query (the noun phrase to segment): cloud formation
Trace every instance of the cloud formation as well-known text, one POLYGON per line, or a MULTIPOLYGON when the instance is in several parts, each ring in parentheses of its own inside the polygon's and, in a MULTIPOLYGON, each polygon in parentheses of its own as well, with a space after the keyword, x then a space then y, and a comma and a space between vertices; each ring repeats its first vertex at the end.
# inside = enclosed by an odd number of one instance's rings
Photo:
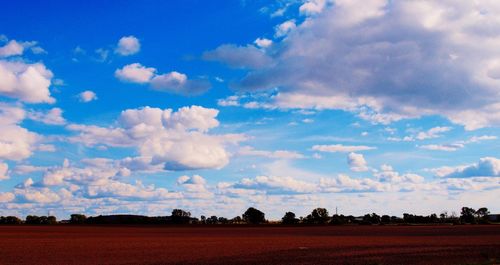
MULTIPOLYGON (((276 45, 276 49, 253 58, 272 58, 270 63, 256 70, 249 70, 247 74, 234 88, 247 91, 280 88, 279 96, 293 94, 295 99, 288 101, 287 108, 301 108, 319 106, 325 97, 345 99, 341 101, 332 100, 322 108, 339 109, 361 113, 366 109, 377 115, 389 115, 393 117, 388 121, 430 115, 441 115, 469 130, 500 124, 499 92, 497 88, 500 84, 500 54, 497 48, 500 43, 500 34, 490 29, 500 26, 496 18, 500 8, 496 3, 489 1, 478 3, 449 1, 394 1, 382 0, 360 1, 337 1, 324 7, 320 1, 310 1, 301 7, 302 12, 318 11, 316 15, 309 17, 295 28, 292 20, 276 26, 276 37, 287 36, 276 45), (303 99, 316 99, 305 106, 303 99)), ((228 65, 237 66, 253 60, 246 49, 234 50, 230 58, 245 58, 233 61, 228 65)), ((268 102, 278 107, 277 97, 268 102)), ((224 45, 217 49, 223 49, 229 45, 224 45)))
POLYGON ((55 99, 51 95, 49 89, 53 75, 51 71, 46 68, 44 64, 40 63, 25 63, 21 61, 12 61, 0 60, 0 95, 17 99, 29 103, 54 103, 55 99))
POLYGON ((84 103, 86 103, 97 100, 98 98, 95 92, 94 92, 90 90, 86 90, 78 94, 79 100, 84 103))
POLYGON ((311 149, 315 151, 328 152, 354 152, 372 150, 377 149, 374 147, 361 145, 357 146, 352 146, 339 144, 336 144, 332 145, 314 145, 311 149))
POLYGON ((139 52, 141 46, 139 41, 140 40, 133 36, 126 36, 119 39, 115 52, 123 56, 127 56, 135 54, 139 52))
POLYGON ((146 67, 138 63, 134 63, 132 64, 126 65, 122 68, 115 71, 115 77, 122 81, 141 84, 149 84, 151 88, 160 91, 183 95, 198 95, 204 92, 210 88, 210 82, 203 80, 190 80, 185 74, 175 71, 163 74, 157 74, 157 69, 150 67, 146 67))
POLYGON ((352 152, 348 154, 347 161, 349 166, 352 171, 357 172, 363 172, 368 170, 368 168, 367 163, 362 154, 359 154, 352 152))
POLYGON ((131 109, 123 111, 118 119, 120 127, 101 127, 89 125, 70 124, 67 128, 78 133, 69 139, 74 142, 79 142, 89 146, 103 145, 115 147, 135 147, 142 157, 149 157, 152 164, 161 164, 168 170, 179 170, 213 168, 223 168, 229 161, 230 156, 224 146, 234 144, 245 139, 244 135, 216 135, 208 134, 209 130, 218 126, 219 122, 216 118, 219 110, 194 106, 181 108, 175 112, 171 109, 163 109, 147 107, 136 109, 131 109))

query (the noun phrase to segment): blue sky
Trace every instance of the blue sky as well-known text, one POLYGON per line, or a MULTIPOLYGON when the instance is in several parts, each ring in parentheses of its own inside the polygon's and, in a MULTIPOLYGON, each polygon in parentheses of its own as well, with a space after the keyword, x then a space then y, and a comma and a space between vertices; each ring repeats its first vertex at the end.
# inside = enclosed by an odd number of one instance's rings
POLYGON ((279 218, 289 209, 303 216, 316 207, 338 208, 341 213, 356 215, 374 211, 402 216, 404 211, 423 214, 459 211, 461 206, 488 207, 493 212, 500 211, 496 202, 500 188, 499 126, 500 122, 500 34, 497 19, 500 5, 490 2, 466 3, 459 1, 353 1, 329 0, 249 1, 145 1, 128 1, 78 4, 65 1, 3 3, 0 13, 0 200, 1 215, 54 214, 62 218, 72 213, 99 214, 124 213, 166 215, 174 208, 183 208, 195 214, 236 216, 250 206, 261 208, 271 218, 279 218))

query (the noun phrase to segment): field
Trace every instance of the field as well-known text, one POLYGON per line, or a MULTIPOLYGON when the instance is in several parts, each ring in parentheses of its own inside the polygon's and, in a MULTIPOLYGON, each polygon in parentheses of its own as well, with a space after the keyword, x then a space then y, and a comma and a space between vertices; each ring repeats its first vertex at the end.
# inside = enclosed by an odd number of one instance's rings
POLYGON ((132 226, 60 226, 0 226, 0 264, 242 264, 435 264, 498 264, 500 257, 500 226, 359 226, 285 227, 271 226, 249 227, 245 226, 221 227, 204 227, 192 226, 188 227, 132 226))

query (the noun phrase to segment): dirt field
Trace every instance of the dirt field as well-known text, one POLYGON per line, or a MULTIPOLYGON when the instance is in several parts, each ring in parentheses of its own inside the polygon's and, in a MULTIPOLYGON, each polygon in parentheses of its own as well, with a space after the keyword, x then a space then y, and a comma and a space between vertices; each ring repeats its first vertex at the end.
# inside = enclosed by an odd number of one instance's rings
POLYGON ((369 226, 339 227, 328 226, 320 227, 118 227, 81 226, 0 226, 0 264, 242 264, 435 264, 497 264, 500 260, 500 226, 369 226))

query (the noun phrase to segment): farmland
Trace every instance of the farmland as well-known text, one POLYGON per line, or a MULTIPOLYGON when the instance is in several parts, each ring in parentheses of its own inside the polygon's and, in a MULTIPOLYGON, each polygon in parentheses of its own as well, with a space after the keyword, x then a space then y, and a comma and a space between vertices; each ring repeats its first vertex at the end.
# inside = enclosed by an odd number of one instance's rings
POLYGON ((480 226, 298 226, 294 227, 280 226, 114 226, 80 226, 61 225, 57 226, 0 226, 0 264, 232 264, 236 263, 257 264, 493 264, 500 259, 500 226, 490 225, 480 226))

